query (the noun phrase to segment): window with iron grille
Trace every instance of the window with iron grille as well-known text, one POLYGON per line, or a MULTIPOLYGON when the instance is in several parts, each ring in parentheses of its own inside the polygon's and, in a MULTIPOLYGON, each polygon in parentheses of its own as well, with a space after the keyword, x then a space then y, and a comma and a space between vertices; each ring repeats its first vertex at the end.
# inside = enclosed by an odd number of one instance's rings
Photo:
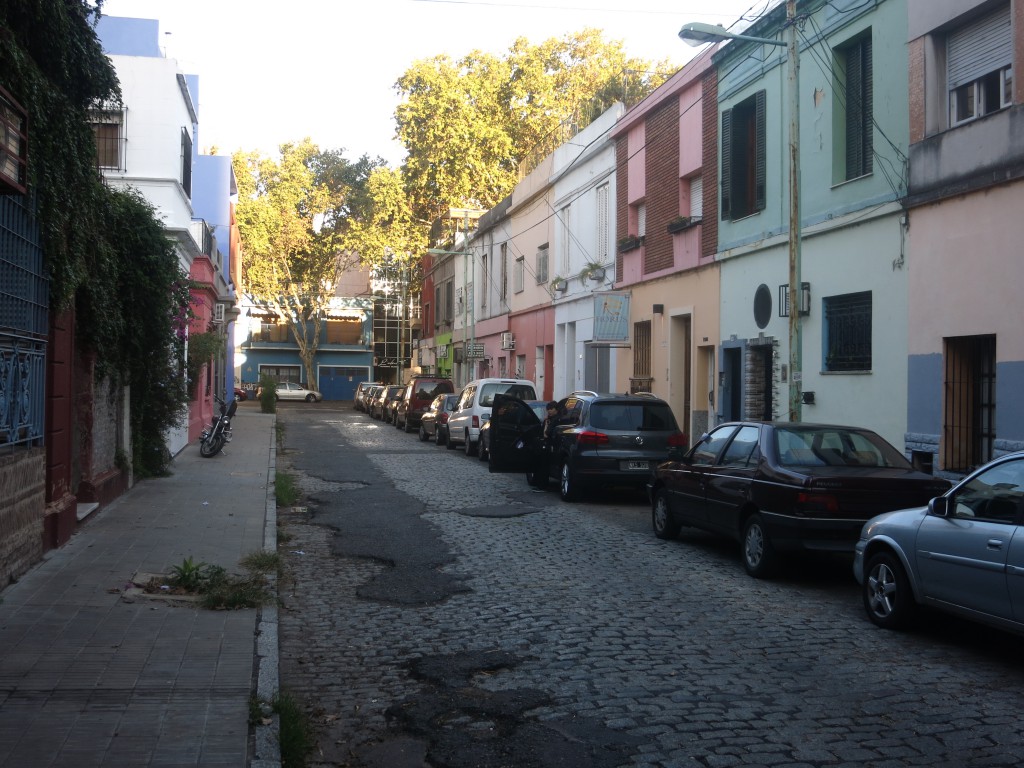
POLYGON ((869 291, 828 297, 823 300, 824 315, 825 351, 824 370, 833 372, 870 371, 872 364, 872 293, 869 291))
POLYGON ((96 147, 97 165, 100 169, 126 171, 125 154, 125 115, 123 111, 115 110, 102 110, 92 112, 91 121, 96 147))
POLYGON ((542 284, 548 282, 548 266, 549 252, 548 245, 545 244, 538 249, 536 259, 536 280, 537 284, 542 284))
POLYGON ((633 327, 634 337, 633 378, 651 377, 651 320, 635 322, 633 327))
POLYGON ((838 145, 842 147, 843 171, 839 176, 839 180, 848 180, 871 174, 873 165, 873 75, 870 30, 855 41, 837 50, 835 74, 837 82, 834 90, 838 95, 835 107, 843 112, 842 119, 834 122, 838 130, 843 131, 836 139, 838 145))
POLYGON ((27 170, 28 124, 27 113, 10 95, 6 90, 0 87, 0 190, 23 194, 27 193, 27 170))
POLYGON ((735 220, 763 210, 766 204, 765 181, 766 177, 765 94, 762 90, 722 112, 721 119, 721 216, 723 220, 735 220))
POLYGON ((996 337, 992 335, 945 338, 944 343, 944 379, 942 468, 948 471, 966 473, 992 459, 995 434, 996 337))

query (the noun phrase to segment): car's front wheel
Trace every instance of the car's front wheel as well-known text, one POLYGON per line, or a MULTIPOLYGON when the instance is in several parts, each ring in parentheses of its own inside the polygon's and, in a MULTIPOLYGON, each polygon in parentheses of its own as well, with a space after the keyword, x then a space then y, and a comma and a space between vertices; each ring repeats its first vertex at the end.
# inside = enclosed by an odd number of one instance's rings
POLYGON ((478 442, 477 454, 480 461, 483 462, 487 461, 489 457, 489 451, 482 437, 478 442))
POLYGON ((673 539, 677 537, 682 525, 674 518, 669 507, 667 494, 664 489, 657 489, 652 505, 652 525, 656 536, 660 539, 673 539))
POLYGON ((315 394, 309 393, 305 398, 306 402, 311 402, 309 403, 315 402, 316 398, 315 394))
POLYGON ((757 578, 768 578, 777 570, 778 562, 778 557, 765 530, 763 519, 756 513, 748 518, 744 525, 742 537, 742 556, 745 569, 750 576, 757 578))
POLYGON ((911 621, 916 610, 916 605, 908 579, 901 563, 896 555, 888 551, 883 551, 875 554, 868 560, 863 588, 863 601, 865 609, 871 621, 878 626, 887 629, 897 629, 907 626, 911 621))
POLYGON ((452 440, 450 434, 447 429, 445 429, 444 442, 446 449, 450 450, 454 450, 456 447, 455 443, 452 440))
POLYGON ((422 423, 421 424, 418 431, 418 436, 420 441, 424 442, 428 441, 429 437, 422 423))

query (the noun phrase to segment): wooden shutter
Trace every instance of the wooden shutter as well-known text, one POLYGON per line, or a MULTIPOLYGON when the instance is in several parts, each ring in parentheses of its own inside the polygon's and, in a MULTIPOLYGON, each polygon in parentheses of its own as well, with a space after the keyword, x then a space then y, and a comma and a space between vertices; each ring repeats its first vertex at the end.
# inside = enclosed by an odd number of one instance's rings
POLYGON ((846 49, 846 179, 853 179, 871 172, 872 166, 873 139, 872 80, 872 59, 870 38, 865 38, 846 49))
POLYGON ((722 110, 721 121, 721 210, 720 215, 723 220, 731 219, 732 166, 732 109, 722 110))
POLYGON ((755 150, 755 200, 754 211, 764 210, 766 206, 766 129, 765 122, 766 118, 765 91, 761 90, 755 94, 756 145, 755 150))

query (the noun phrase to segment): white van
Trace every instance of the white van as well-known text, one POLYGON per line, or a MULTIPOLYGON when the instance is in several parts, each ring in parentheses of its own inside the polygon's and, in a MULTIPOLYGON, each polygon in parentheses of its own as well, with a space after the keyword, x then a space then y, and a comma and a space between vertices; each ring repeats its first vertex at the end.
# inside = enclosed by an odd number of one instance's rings
POLYGON ((475 455, 478 449, 479 429, 489 419, 495 394, 505 394, 524 400, 537 400, 535 385, 530 380, 520 379, 485 378, 470 381, 462 391, 455 410, 450 416, 448 422, 448 447, 453 449, 458 444, 463 445, 467 455, 475 455))

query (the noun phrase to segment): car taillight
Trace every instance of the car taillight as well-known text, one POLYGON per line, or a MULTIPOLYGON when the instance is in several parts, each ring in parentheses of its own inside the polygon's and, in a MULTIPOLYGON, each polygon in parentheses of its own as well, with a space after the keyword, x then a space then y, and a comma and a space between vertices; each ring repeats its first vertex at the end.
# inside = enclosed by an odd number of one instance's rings
POLYGON ((810 492, 801 492, 797 494, 796 505, 798 511, 816 513, 838 514, 840 510, 837 498, 831 494, 810 492))
POLYGON ((442 424, 447 422, 448 420, 449 414, 447 413, 442 413, 437 417, 437 421, 442 424))
POLYGON ((607 434, 591 431, 585 431, 577 434, 577 443, 584 445, 601 445, 609 443, 609 438, 607 434))
POLYGON ((477 415, 473 415, 471 419, 471 428, 479 428, 480 424, 479 418, 477 415))
POLYGON ((667 443, 669 447, 673 447, 688 448, 688 438, 683 432, 676 432, 669 436, 667 443))

